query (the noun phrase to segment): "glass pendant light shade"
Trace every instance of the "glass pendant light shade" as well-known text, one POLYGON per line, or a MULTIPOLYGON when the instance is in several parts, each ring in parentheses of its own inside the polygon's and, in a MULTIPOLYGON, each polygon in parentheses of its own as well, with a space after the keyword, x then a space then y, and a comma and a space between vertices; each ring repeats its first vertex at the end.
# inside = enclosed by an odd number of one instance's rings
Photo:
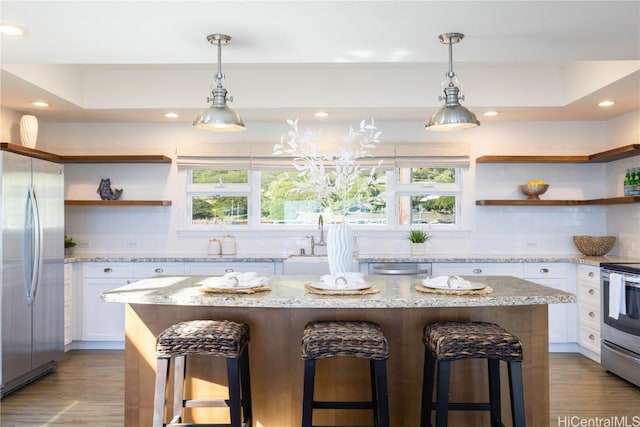
POLYGON ((459 42, 465 36, 460 33, 447 33, 439 36, 440 41, 449 45, 449 70, 446 76, 448 79, 448 83, 444 89, 444 96, 440 96, 440 100, 444 99, 445 103, 442 108, 433 114, 425 126, 429 131, 448 131, 472 128, 480 125, 480 123, 473 112, 472 112, 460 104, 459 100, 465 98, 460 93, 460 89, 457 84, 456 75, 453 70, 452 59, 452 44, 459 42))
POLYGON ((218 72, 215 78, 217 84, 208 100, 211 104, 210 107, 202 111, 194 120, 193 125, 199 129, 224 132, 245 130, 245 125, 240 115, 227 106, 227 95, 228 91, 222 86, 222 82, 224 75, 221 70, 221 44, 226 44, 230 41, 231 37, 223 34, 213 34, 206 37, 210 43, 218 45, 218 72))

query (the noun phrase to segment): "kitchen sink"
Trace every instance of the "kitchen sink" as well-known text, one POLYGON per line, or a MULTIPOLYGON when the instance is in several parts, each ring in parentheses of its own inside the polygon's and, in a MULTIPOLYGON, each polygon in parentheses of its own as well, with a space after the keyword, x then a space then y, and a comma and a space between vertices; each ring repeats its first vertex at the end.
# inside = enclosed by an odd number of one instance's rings
MULTIPOLYGON (((321 275, 330 273, 329 268, 328 260, 327 256, 305 255, 291 255, 290 257, 283 261, 283 273, 286 275, 321 275)), ((355 259, 352 263, 352 267, 351 271, 359 271, 359 263, 355 259)))

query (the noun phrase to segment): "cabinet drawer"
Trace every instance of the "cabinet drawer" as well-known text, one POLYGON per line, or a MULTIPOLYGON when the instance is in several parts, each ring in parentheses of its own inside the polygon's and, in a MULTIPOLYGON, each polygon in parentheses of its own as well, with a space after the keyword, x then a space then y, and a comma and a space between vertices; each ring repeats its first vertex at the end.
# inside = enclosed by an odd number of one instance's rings
POLYGON ((600 330, 600 309, 590 305, 584 304, 580 304, 578 307, 579 319, 580 325, 587 326, 595 330, 600 330))
POLYGON ((476 275, 481 276, 489 276, 493 275, 498 276, 512 276, 522 278, 523 276, 523 263, 434 263, 432 266, 434 276, 445 275, 453 275, 472 276, 476 275))
POLYGON ((583 265, 578 265, 578 281, 582 283, 589 283, 600 284, 600 268, 598 267, 583 265))
POLYGON ((106 263, 99 262, 95 263, 83 263, 83 277, 133 277, 133 268, 132 263, 122 263, 118 262, 106 263))
POLYGON ((600 335, 599 330, 594 329, 587 326, 583 326, 581 325, 579 329, 579 344, 584 347, 592 351, 597 354, 600 354, 600 335))
POLYGON ((598 283, 596 284, 580 282, 578 285, 578 300, 581 304, 583 303, 598 307, 600 306, 600 284, 598 283))
POLYGON ((135 278, 146 278, 158 275, 184 275, 184 263, 180 262, 170 262, 148 263, 133 263, 133 273, 135 278))
POLYGON ((185 268, 185 274, 190 275, 224 275, 227 271, 248 272, 255 272, 260 275, 274 275, 274 263, 246 262, 220 262, 210 263, 186 263, 185 268))
POLYGON ((566 265, 563 263, 524 263, 524 278, 564 278, 566 275, 566 265))

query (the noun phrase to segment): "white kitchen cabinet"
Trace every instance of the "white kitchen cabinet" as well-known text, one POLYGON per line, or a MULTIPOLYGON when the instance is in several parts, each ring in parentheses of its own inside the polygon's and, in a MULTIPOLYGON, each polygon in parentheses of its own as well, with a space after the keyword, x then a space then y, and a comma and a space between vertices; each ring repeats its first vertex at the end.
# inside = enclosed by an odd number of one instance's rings
POLYGON ((114 262, 108 263, 96 262, 96 263, 83 263, 82 288, 82 329, 81 336, 83 341, 124 341, 124 304, 103 302, 100 295, 104 292, 133 282, 133 263, 114 262))
POLYGON ((219 276, 223 275, 227 272, 233 271, 242 272, 255 272, 259 275, 271 276, 275 274, 275 267, 273 262, 193 262, 185 263, 185 274, 190 275, 208 275, 219 276))
POLYGON ((443 275, 450 276, 455 275, 466 276, 511 276, 521 278, 523 277, 523 263, 432 263, 432 276, 439 276, 443 275))
MULTIPOLYGON (((554 344, 562 344, 576 342, 576 338, 575 334, 576 326, 575 322, 576 304, 550 304, 548 307, 548 318, 550 350, 565 351, 568 349, 560 346, 556 349, 554 344)), ((560 290, 572 292, 575 287, 569 279, 570 275, 567 274, 567 269, 574 266, 561 263, 524 263, 524 279, 529 281, 560 290)))
POLYGON ((577 277, 578 287, 577 291, 578 309, 578 342, 580 346, 580 352, 584 355, 599 363, 600 363, 600 323, 601 319, 600 302, 600 268, 595 266, 579 265, 577 271, 577 277))
POLYGON ((64 341, 65 349, 72 341, 72 306, 73 284, 73 263, 65 263, 64 266, 64 341))
POLYGON ((183 262, 133 262, 133 277, 136 279, 140 279, 147 278, 159 275, 185 275, 185 267, 183 262))

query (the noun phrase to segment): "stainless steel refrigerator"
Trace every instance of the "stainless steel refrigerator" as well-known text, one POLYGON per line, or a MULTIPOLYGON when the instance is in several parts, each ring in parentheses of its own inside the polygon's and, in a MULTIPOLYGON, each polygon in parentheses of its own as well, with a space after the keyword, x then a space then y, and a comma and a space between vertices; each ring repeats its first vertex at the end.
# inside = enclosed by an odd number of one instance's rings
POLYGON ((0 154, 1 212, 2 231, 0 249, 2 258, 0 291, 1 328, 0 353, 2 369, 0 379, 2 396, 56 369, 64 350, 64 208, 63 165, 2 150, 0 154))

